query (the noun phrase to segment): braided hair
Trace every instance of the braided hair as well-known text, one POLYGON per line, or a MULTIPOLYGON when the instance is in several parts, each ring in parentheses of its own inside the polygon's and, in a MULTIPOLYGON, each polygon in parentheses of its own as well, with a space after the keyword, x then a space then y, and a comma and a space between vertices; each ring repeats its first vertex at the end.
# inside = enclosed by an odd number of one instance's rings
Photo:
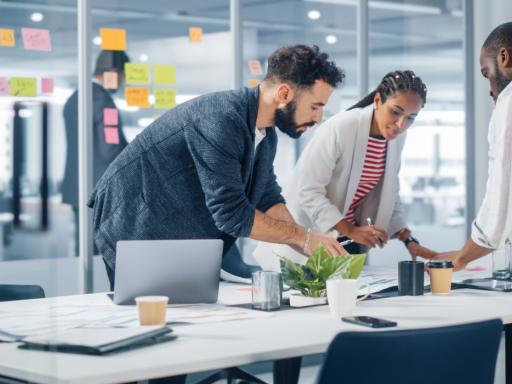
POLYGON ((389 73, 384 76, 377 88, 357 103, 349 108, 347 109, 349 110, 357 108, 363 108, 374 103, 374 98, 377 92, 380 94, 382 102, 383 104, 388 97, 393 95, 398 91, 409 91, 418 95, 421 101, 422 108, 426 102, 427 89, 420 77, 416 76, 414 72, 409 70, 401 71, 397 70, 389 73))

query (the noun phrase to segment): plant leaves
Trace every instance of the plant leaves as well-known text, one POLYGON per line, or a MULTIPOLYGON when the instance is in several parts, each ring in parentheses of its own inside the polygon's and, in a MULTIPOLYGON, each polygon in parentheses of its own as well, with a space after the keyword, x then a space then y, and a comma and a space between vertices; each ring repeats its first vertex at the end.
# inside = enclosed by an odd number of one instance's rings
POLYGON ((326 282, 331 276, 335 276, 343 278, 350 278, 357 279, 364 265, 366 254, 339 256, 331 257, 321 244, 311 255, 304 266, 285 258, 280 258, 281 270, 283 282, 292 288, 300 291, 303 295, 315 297, 325 296, 326 282))

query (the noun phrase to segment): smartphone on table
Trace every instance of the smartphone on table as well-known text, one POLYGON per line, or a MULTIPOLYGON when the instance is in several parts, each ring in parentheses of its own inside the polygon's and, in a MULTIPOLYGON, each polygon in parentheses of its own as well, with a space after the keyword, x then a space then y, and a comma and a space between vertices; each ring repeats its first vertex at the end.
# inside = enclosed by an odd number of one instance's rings
POLYGON ((396 322, 391 321, 368 316, 353 316, 351 317, 342 317, 342 321, 349 323, 365 326, 373 328, 384 328, 397 326, 396 322))

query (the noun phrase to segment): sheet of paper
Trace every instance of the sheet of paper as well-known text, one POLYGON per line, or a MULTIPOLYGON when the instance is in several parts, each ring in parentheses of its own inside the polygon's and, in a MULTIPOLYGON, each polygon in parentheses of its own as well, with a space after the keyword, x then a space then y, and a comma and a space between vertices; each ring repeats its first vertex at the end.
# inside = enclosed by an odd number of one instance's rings
POLYGON ((52 50, 50 32, 46 29, 22 28, 21 30, 24 49, 29 50, 46 51, 48 52, 52 50))
POLYGON ((8 78, 2 77, 0 77, 0 96, 8 96, 10 95, 10 91, 8 78))
POLYGON ((133 106, 145 108, 149 108, 150 104, 149 103, 149 88, 143 88, 129 87, 125 89, 125 97, 128 105, 133 106))
POLYGON ((203 29, 199 27, 190 27, 189 30, 189 38, 190 42, 195 43, 201 43, 202 41, 202 39, 203 29))
POLYGON ((170 89, 158 89, 158 88, 154 90, 155 102, 155 108, 164 109, 168 109, 176 107, 176 90, 170 89))
POLYGON ((104 118, 104 122, 103 122, 105 126, 118 126, 119 122, 118 115, 118 110, 115 108, 104 108, 103 112, 104 118))
POLYGON ((53 93, 54 87, 54 82, 52 78, 42 78, 41 81, 41 92, 44 93, 53 93))
POLYGON ((129 63, 125 63, 125 76, 127 84, 134 84, 138 85, 149 84, 149 65, 147 64, 129 63))
POLYGON ((107 144, 119 144, 119 132, 117 127, 106 127, 104 128, 105 142, 107 144))
MULTIPOLYGON (((139 327, 136 306, 118 306, 113 304, 52 306, 44 308, 21 310, 14 312, 0 312, 0 341, 12 341, 12 335, 25 336, 35 336, 54 333, 81 327, 139 327)), ((225 306, 218 304, 169 305, 167 312, 167 324, 198 324, 269 317, 271 313, 242 308, 225 306)))
POLYGON ((12 77, 10 80, 10 93, 12 96, 29 97, 33 97, 37 96, 37 83, 36 78, 30 78, 12 77))
POLYGON ((263 74, 262 68, 261 64, 259 60, 248 60, 248 64, 250 73, 253 75, 258 76, 263 74))
POLYGON ((9 47, 14 47, 15 45, 15 31, 12 29, 0 29, 0 46, 9 47))
POLYGON ((122 51, 126 50, 127 46, 126 41, 126 30, 122 29, 100 28, 101 46, 101 50, 111 50, 122 51))
POLYGON ((103 72, 103 84, 105 89, 118 89, 118 76, 117 72, 113 71, 103 72))
POLYGON ((176 67, 171 65, 154 65, 154 84, 172 84, 176 83, 176 67))

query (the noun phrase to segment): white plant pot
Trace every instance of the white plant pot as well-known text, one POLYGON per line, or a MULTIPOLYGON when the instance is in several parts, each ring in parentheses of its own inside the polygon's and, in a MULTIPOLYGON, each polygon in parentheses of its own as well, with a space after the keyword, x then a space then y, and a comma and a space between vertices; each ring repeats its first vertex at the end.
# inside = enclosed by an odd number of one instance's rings
POLYGON ((294 293, 289 296, 290 302, 290 306, 293 307, 303 307, 310 306, 323 305, 327 304, 327 298, 325 297, 315 297, 305 296, 299 293, 294 293))

